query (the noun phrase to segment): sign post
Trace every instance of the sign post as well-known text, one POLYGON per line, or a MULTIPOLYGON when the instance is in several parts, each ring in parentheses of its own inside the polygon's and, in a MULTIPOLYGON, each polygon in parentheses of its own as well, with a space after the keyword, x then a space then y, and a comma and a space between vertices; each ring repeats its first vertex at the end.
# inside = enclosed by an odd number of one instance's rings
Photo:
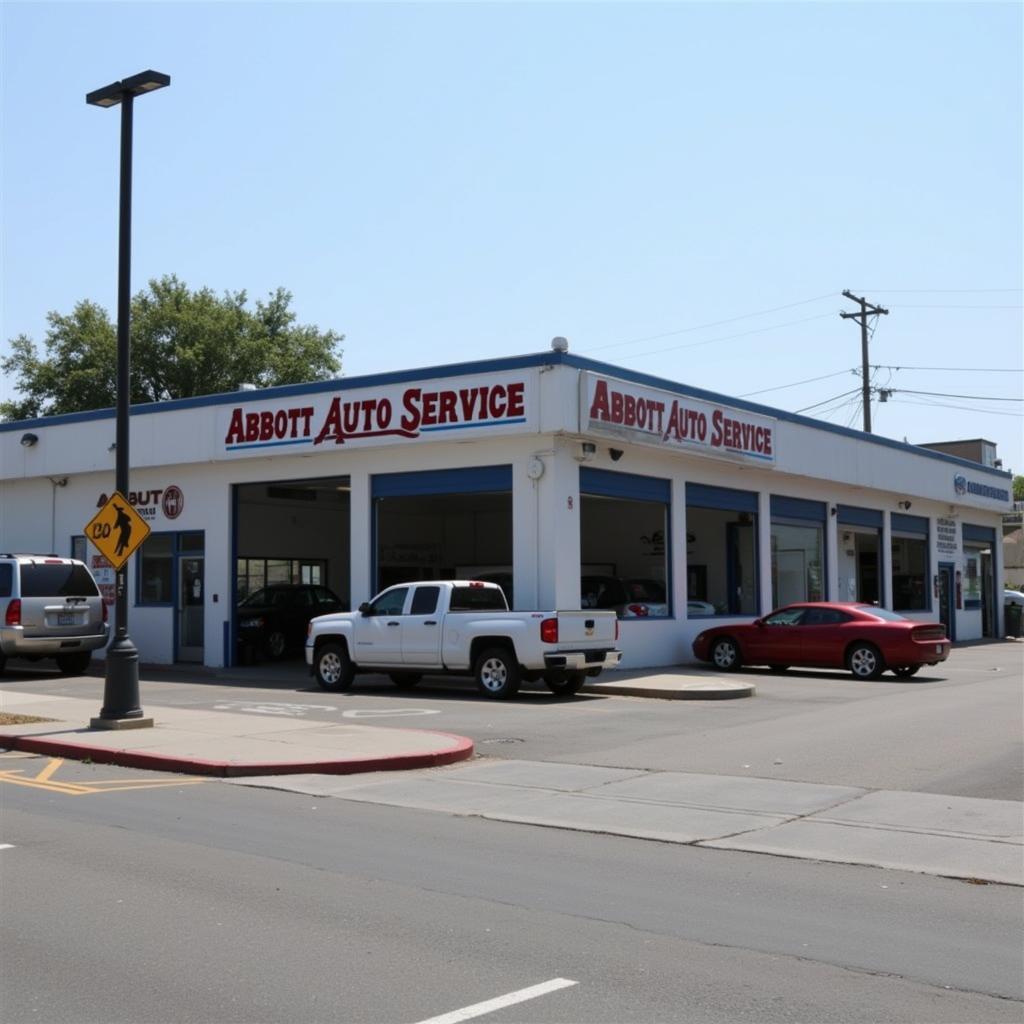
POLYGON ((154 720, 143 717, 139 696, 137 665, 138 654, 127 635, 126 613, 127 607, 127 564, 131 556, 149 536, 151 529, 120 491, 115 491, 85 527, 85 536, 110 563, 116 571, 115 598, 115 635, 108 649, 107 657, 118 656, 119 662, 133 661, 134 672, 125 672, 111 686, 111 673, 108 667, 103 706, 99 716, 90 720, 91 728, 139 728, 152 726, 154 720))

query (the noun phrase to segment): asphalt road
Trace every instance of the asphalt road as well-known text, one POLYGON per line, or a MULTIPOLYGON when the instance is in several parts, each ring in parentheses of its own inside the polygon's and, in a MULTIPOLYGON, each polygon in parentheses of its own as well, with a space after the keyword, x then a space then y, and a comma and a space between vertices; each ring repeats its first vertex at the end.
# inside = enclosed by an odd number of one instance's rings
MULTIPOLYGON (((4 1022, 420 1022, 559 978, 575 983, 480 1017, 496 1024, 515 1021, 566 1022, 1019 1021, 1022 992, 1020 890, 999 885, 977 886, 933 877, 699 849, 333 801, 209 781, 197 783, 103 766, 63 764, 49 782, 86 782, 96 792, 78 795, 25 786, 3 785, 3 903, 0 1013, 4 1022)), ((37 778, 48 758, 5 757, 4 767, 37 778)))
MULTIPOLYGON (((44 785, 1 783, 0 874, 3 901, 0 1020, 51 1022, 455 1022, 445 1015, 483 1002, 471 1018, 489 1022, 949 1022, 1021 1020, 1023 917, 1019 888, 542 828, 86 765, 9 754, 1 767, 44 785)), ((689 771, 1021 800, 1022 644, 959 648, 941 671, 903 682, 858 683, 839 673, 747 674, 759 687, 755 699, 718 702, 676 702, 602 696, 560 700, 541 690, 504 704, 481 700, 465 680, 434 680, 409 694, 378 678, 360 679, 349 694, 324 693, 297 666, 257 666, 240 679, 143 671, 142 703, 438 729, 471 736, 483 757, 689 771)), ((8 666, 0 688, 102 698, 101 678, 61 679, 48 670, 8 666)))
MULTIPOLYGON (((781 677, 762 670, 741 673, 736 677, 755 680, 757 695, 750 699, 700 702, 593 696, 559 699, 543 689, 523 692, 514 702, 494 702, 480 698, 469 680, 440 678, 426 680, 414 691, 398 691, 384 676, 359 677, 353 689, 340 695, 319 690, 300 663, 255 666, 223 679, 198 673, 143 673, 142 698, 145 702, 337 721, 344 717, 370 724, 429 728, 472 737, 481 755, 612 767, 703 772, 1018 801, 1024 794, 1020 725, 1024 717, 1024 644, 1006 642, 956 648, 948 662, 904 682, 888 675, 875 682, 854 681, 847 673, 795 671, 781 677)), ((76 696, 93 695, 101 705, 102 681, 96 677, 61 679, 48 669, 22 671, 10 663, 0 686, 76 696)))

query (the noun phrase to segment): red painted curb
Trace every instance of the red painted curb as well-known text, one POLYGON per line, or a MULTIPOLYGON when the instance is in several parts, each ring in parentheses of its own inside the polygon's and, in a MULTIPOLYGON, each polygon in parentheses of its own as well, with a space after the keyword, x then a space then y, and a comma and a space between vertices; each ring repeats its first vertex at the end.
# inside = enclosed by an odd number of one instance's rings
POLYGON ((446 751, 413 753, 381 757, 327 761, 290 762, 273 764, 256 762, 237 764, 229 762, 179 758, 138 751, 116 750, 35 737, 0 736, 0 748, 10 749, 132 768, 218 777, 244 777, 289 774, 353 774, 366 772, 406 770, 446 765, 470 758, 474 752, 474 745, 471 739, 439 732, 437 735, 451 736, 459 741, 455 747, 446 751))

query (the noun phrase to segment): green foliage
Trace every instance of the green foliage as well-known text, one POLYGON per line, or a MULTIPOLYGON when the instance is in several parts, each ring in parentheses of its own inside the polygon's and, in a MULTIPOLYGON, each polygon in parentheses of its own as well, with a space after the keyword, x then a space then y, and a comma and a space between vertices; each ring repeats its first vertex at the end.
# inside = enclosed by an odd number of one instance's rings
POLYGON ((1013 478, 1013 499, 1016 501, 1024 501, 1024 475, 1015 475, 1013 478))
MULTIPOLYGON (((131 402, 141 403, 231 391, 248 382, 263 387, 327 379, 340 371, 342 334, 296 323, 296 314, 290 308, 292 294, 281 287, 250 310, 244 290, 219 297, 207 287, 193 292, 173 274, 153 281, 132 299, 131 344, 131 402)), ((0 404, 0 419, 11 420, 112 407, 116 400, 116 328, 103 308, 85 299, 68 315, 49 312, 44 357, 40 357, 34 341, 25 334, 10 340, 11 354, 0 360, 0 371, 17 376, 18 398, 0 404)))

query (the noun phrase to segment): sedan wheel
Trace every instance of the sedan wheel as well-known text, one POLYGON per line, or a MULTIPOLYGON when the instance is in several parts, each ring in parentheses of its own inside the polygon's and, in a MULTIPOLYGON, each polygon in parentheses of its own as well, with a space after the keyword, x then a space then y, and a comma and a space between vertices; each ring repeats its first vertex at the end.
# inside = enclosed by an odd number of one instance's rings
POLYGON ((858 643, 850 651, 848 657, 848 667, 855 678, 865 680, 877 679, 882 673, 885 667, 881 653, 873 645, 866 643, 858 643))
POLYGON ((739 648, 735 641, 730 638, 726 637, 718 640, 713 645, 711 653, 712 661, 716 668, 722 671, 733 671, 739 668, 741 661, 739 648))

